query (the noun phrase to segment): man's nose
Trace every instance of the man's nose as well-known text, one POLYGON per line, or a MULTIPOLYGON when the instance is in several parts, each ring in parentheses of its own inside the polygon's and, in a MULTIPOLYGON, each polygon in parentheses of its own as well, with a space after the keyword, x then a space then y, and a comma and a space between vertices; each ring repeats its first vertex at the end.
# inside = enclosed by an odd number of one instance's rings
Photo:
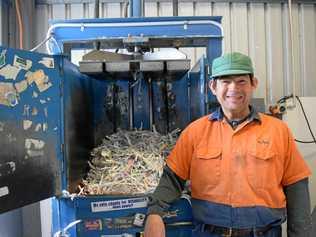
POLYGON ((228 85, 230 89, 233 89, 238 87, 239 86, 238 83, 233 80, 228 84, 230 85, 228 85))

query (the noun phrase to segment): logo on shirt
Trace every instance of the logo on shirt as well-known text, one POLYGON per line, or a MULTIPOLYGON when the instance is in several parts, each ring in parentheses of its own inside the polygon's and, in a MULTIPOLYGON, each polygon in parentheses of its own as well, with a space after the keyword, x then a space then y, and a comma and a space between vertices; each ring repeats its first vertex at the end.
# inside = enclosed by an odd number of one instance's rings
POLYGON ((269 145, 270 143, 270 141, 265 139, 264 139, 257 140, 258 143, 262 145, 269 145))

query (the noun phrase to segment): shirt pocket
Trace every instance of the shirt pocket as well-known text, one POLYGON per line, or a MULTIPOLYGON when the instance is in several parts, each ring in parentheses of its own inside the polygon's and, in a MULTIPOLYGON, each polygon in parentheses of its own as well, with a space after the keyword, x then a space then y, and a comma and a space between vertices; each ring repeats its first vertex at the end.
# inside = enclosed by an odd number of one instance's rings
POLYGON ((221 170, 222 152, 221 148, 208 148, 206 149, 197 149, 196 154, 196 158, 194 162, 194 167, 192 167, 192 178, 192 185, 194 185, 194 183, 198 183, 198 186, 208 187, 212 187, 217 185, 219 183, 221 176, 221 170))
POLYGON ((257 150, 252 151, 248 151, 247 158, 247 166, 246 168, 248 176, 248 181, 250 185, 254 188, 263 189, 267 189, 272 187, 276 185, 275 177, 276 175, 275 165, 276 153, 272 150, 260 148, 255 149, 257 150))

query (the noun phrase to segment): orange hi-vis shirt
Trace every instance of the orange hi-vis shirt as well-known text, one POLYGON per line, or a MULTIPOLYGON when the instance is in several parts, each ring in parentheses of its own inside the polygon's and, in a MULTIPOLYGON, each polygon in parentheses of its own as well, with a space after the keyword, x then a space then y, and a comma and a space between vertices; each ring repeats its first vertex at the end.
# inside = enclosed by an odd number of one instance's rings
POLYGON ((167 159, 167 164, 181 179, 191 180, 192 198, 229 205, 233 207, 240 207, 263 206, 271 208, 286 208, 286 201, 283 187, 297 182, 309 176, 311 172, 298 150, 292 135, 285 123, 268 115, 257 113, 259 120, 248 120, 242 123, 234 131, 225 119, 213 120, 209 116, 205 116, 191 123, 182 133, 173 150, 167 159))

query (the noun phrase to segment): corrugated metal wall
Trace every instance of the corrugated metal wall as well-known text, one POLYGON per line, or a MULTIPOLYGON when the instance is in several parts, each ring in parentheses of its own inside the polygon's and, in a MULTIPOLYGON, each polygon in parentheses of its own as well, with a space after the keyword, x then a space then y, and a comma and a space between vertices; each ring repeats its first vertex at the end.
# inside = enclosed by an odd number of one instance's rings
MULTIPOLYGON (((307 96, 316 96, 316 1, 306 1, 296 2, 292 4, 293 34, 293 49, 294 59, 292 63, 292 50, 290 38, 289 15, 288 4, 280 1, 210 1, 204 0, 194 1, 180 0, 178 4, 178 14, 183 16, 202 15, 218 15, 223 16, 222 24, 224 31, 224 52, 239 51, 248 54, 253 58, 256 69, 256 74, 259 79, 259 88, 254 96, 265 98, 267 104, 273 103, 284 95, 292 93, 293 79, 296 79, 295 87, 298 95, 307 96)), ((34 46, 45 38, 49 19, 90 18, 94 16, 94 1, 65 1, 37 0, 35 8, 35 39, 34 46)), ((172 1, 160 0, 145 0, 144 16, 173 16, 172 1)), ((127 2, 123 0, 100 0, 100 17, 124 17, 125 7, 127 2)), ((185 50, 192 56, 193 62, 203 53, 201 49, 195 50, 185 50)))

